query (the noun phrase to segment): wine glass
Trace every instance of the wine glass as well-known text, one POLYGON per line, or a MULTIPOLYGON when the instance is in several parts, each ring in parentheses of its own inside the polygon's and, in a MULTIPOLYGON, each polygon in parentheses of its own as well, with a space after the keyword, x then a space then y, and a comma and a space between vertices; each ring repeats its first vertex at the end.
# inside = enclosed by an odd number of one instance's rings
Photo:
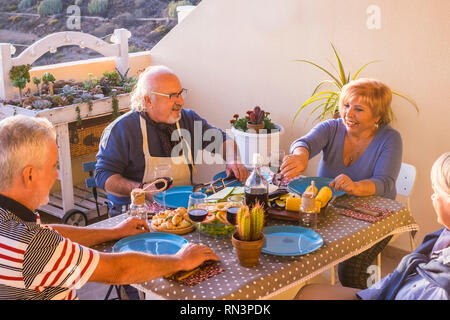
MULTIPOLYGON (((163 194, 163 202, 162 207, 163 205, 163 210, 166 210, 166 203, 165 199, 166 191, 171 185, 173 181, 171 173, 171 168, 170 163, 162 164, 160 163, 154 167, 153 178, 155 179, 162 178, 166 178, 169 184, 166 189, 165 188, 162 194, 163 194)), ((161 186, 163 185, 156 184, 157 189, 163 187, 161 186)))
POLYGON ((206 206, 206 202, 207 196, 205 193, 199 192, 195 192, 190 194, 189 198, 188 207, 188 213, 189 217, 193 222, 197 224, 198 239, 198 243, 201 243, 200 234, 200 229, 199 231, 200 224, 206 217, 208 213, 206 206))

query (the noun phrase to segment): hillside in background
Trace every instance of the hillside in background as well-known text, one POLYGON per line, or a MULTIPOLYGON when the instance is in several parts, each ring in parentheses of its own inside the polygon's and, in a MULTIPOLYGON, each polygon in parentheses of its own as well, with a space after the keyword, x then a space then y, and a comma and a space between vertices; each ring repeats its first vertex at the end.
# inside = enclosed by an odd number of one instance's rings
MULTIPOLYGON (((16 48, 16 56, 34 42, 49 34, 62 31, 80 31, 94 35, 107 41, 115 28, 126 28, 132 33, 129 42, 129 52, 149 50, 177 24, 176 6, 181 5, 197 5, 202 0, 184 0, 180 1, 162 0, 45 0, 41 1, 31 0, 0 0, 0 42, 13 43, 16 48), (77 5, 80 9, 81 14, 80 29, 71 29, 70 18, 67 9, 70 5, 77 5)), ((59 47, 56 53, 47 53, 35 62, 34 66, 101 57, 97 52, 76 46, 59 47)))

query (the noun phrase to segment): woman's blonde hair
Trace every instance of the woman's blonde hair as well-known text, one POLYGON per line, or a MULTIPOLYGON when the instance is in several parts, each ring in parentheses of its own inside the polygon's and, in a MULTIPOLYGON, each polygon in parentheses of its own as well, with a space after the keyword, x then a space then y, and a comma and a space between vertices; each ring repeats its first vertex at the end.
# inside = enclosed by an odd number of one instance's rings
POLYGON ((439 157, 434 163, 431 170, 431 180, 434 186, 440 190, 450 196, 450 152, 446 152, 439 157))
POLYGON ((5 190, 9 188, 13 182, 22 172, 25 167, 29 165, 33 165, 40 169, 43 167, 48 156, 47 148, 49 139, 56 140, 56 133, 51 123, 46 118, 36 118, 19 115, 4 118, 0 123, 0 190, 5 190))
POLYGON ((151 80, 152 76, 158 73, 173 73, 173 71, 166 66, 158 65, 154 65, 156 66, 151 66, 147 68, 140 74, 135 88, 131 94, 131 109, 140 112, 145 111, 146 107, 145 106, 145 96, 148 96, 153 89, 151 80))
POLYGON ((360 78, 361 79, 353 80, 342 87, 339 102, 339 106, 341 106, 348 101, 356 97, 360 99, 370 107, 374 117, 380 116, 380 120, 378 124, 381 125, 390 123, 391 119, 390 114, 390 107, 392 99, 392 92, 389 87, 380 81, 374 79, 360 78))

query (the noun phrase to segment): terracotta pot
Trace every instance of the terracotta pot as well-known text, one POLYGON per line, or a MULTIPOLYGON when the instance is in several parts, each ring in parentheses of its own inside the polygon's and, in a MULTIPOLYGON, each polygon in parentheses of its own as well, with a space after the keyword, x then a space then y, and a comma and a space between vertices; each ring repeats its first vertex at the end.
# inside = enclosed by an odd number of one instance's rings
POLYGON ((232 243, 236 251, 237 256, 239 261, 242 266, 247 267, 251 267, 255 266, 259 264, 259 259, 263 245, 264 247, 265 240, 265 235, 263 234, 261 240, 251 241, 241 241, 236 237, 237 233, 232 235, 232 243))
POLYGON ((247 128, 253 130, 255 130, 257 134, 258 132, 259 134, 259 130, 264 129, 265 125, 264 123, 258 124, 247 123, 247 128))

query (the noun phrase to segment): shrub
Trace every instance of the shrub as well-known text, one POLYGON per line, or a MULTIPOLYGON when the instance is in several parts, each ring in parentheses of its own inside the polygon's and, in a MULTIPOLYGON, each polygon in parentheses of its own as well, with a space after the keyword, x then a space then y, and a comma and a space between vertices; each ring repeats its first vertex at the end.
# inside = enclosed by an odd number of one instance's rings
POLYGON ((178 6, 191 5, 193 4, 190 1, 186 0, 181 0, 179 1, 172 1, 168 4, 167 11, 170 18, 176 18, 177 14, 176 9, 178 6))
POLYGON ((43 0, 39 5, 37 10, 40 15, 49 15, 56 14, 61 12, 63 8, 63 4, 61 0, 43 0))
POLYGON ((88 5, 88 13, 91 15, 103 15, 107 12, 108 6, 108 0, 91 0, 88 5))
POLYGON ((33 0, 21 0, 19 3, 18 8, 22 10, 32 7, 34 5, 33 0))

